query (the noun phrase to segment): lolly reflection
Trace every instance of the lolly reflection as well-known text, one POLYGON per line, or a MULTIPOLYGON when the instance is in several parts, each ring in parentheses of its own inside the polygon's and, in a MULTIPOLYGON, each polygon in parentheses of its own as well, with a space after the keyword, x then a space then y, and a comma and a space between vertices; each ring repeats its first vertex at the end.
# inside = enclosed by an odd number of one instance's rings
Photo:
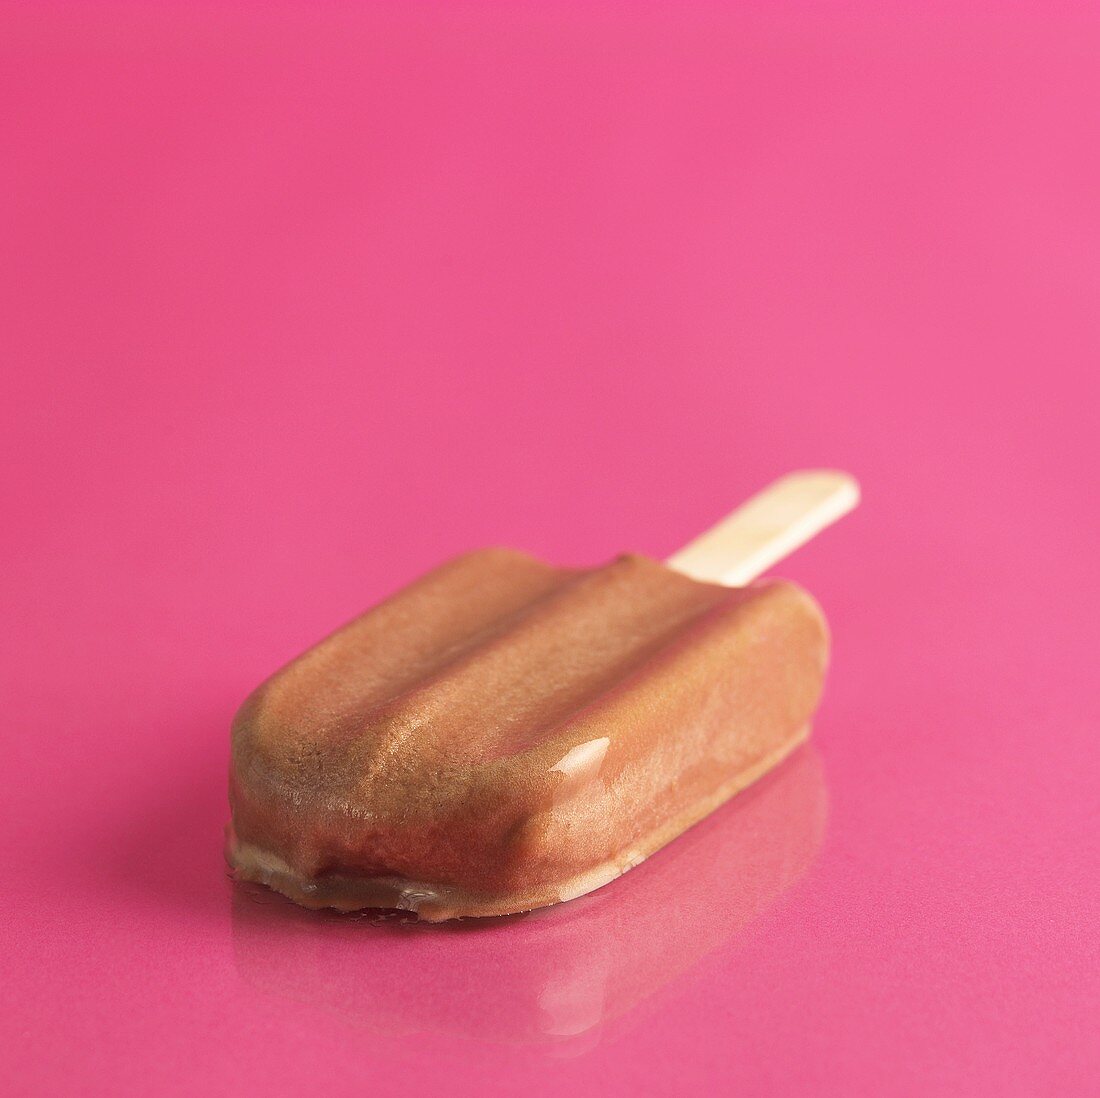
POLYGON ((730 946, 807 871, 821 844, 826 824, 827 798, 820 756, 812 746, 799 750, 787 763, 618 881, 579 900, 522 916, 431 925, 405 922, 401 916, 370 913, 357 917, 302 910, 256 886, 234 887, 232 915, 234 954, 241 977, 261 990, 337 1012, 354 1023, 390 1034, 438 1031, 496 1040, 563 1042, 594 1037, 599 1026, 628 1012, 712 952, 730 946))

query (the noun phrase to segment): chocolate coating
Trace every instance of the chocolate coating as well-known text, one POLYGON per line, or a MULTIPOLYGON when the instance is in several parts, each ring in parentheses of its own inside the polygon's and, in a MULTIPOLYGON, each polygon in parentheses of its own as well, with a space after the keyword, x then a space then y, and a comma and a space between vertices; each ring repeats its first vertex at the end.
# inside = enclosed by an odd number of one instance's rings
POLYGON ((469 553, 441 566, 344 627, 276 673, 246 700, 233 725, 228 856, 240 877, 263 882, 308 906, 409 908, 430 919, 521 911, 582 895, 628 870, 780 761, 804 738, 822 688, 828 648, 824 619, 811 597, 783 580, 733 589, 691 580, 648 558, 630 554, 588 571, 556 568, 512 550, 490 549, 469 553))

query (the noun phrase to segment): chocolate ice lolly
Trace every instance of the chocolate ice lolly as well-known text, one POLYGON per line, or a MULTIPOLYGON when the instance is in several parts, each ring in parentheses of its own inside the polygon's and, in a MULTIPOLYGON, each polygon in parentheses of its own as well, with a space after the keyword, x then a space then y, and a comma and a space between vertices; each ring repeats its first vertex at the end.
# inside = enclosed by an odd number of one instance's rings
POLYGON ((831 472, 803 472, 778 481, 665 564, 631 553, 592 569, 559 568, 507 548, 474 551, 440 566, 310 649, 261 685, 244 703, 233 724, 227 855, 238 878, 260 882, 307 906, 349 910, 378 906, 410 910, 429 920, 514 913, 569 900, 606 884, 647 857, 785 758, 805 737, 823 685, 828 646, 825 622, 813 598, 791 582, 752 578, 855 505, 859 492, 850 476, 831 472))

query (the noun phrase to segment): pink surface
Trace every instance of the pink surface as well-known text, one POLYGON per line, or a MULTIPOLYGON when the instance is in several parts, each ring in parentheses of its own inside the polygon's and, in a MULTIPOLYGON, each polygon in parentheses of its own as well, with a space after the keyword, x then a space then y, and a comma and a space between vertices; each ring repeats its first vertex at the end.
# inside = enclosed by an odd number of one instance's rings
POLYGON ((710 5, 450 8, 298 5, 7 5, 0 17, 0 309, 4 367, 2 591, 3 1089, 18 1094, 425 1093, 1084 1094, 1100 1074, 1097 1038, 1100 793, 1096 364, 1100 359, 1100 17, 1052 5, 824 10, 710 5), (563 909, 468 929, 426 929, 310 915, 229 884, 221 858, 228 723, 238 701, 269 669, 428 566, 468 546, 509 543, 564 562, 594 563, 625 547, 665 555, 778 472, 816 463, 850 468, 865 484, 863 509, 781 568, 816 592, 836 633, 833 672, 812 749, 619 883, 563 909))

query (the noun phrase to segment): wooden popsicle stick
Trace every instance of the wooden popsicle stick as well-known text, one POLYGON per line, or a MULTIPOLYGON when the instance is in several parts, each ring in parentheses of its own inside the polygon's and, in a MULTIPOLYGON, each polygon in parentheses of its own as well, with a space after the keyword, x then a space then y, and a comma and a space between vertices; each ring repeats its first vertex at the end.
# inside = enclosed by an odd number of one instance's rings
POLYGON ((670 567, 697 580, 735 586, 748 583, 854 508, 859 501, 860 493, 857 481, 846 473, 830 470, 803 470, 785 475, 752 497, 726 518, 673 555, 666 562, 670 567))

